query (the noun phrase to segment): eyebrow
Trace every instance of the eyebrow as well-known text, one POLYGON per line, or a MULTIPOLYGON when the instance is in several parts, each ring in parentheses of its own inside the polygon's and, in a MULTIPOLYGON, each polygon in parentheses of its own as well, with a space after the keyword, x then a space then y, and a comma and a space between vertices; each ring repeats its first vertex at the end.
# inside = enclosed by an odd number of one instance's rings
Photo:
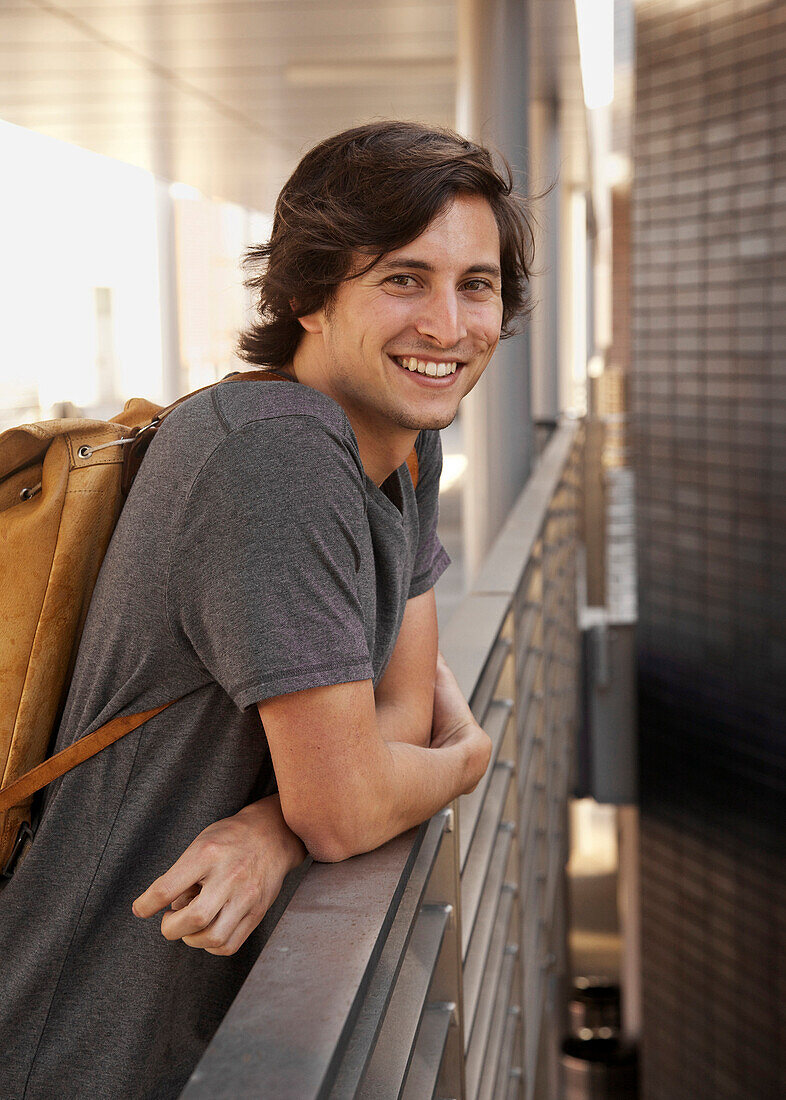
MULTIPOLYGON (((434 266, 427 262, 413 258, 402 257, 397 259, 381 261, 374 267, 378 270, 387 271, 405 268, 430 272, 435 272, 434 266)), ((476 264, 471 266, 462 273, 462 277, 475 273, 481 273, 498 278, 502 277, 499 265, 487 264, 476 264)))

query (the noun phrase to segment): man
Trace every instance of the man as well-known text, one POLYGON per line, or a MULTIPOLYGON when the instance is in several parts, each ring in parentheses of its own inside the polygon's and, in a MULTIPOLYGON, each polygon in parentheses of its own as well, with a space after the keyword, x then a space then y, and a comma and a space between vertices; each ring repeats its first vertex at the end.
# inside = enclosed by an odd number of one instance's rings
POLYGON ((66 777, 51 791, 36 841, 0 899, 2 1097, 44 1100, 57 1097, 172 1097, 178 1094, 261 948, 260 921, 287 874, 309 852, 318 860, 340 860, 375 847, 426 818, 478 782, 488 763, 489 747, 438 652, 433 585, 449 562, 436 534, 441 428, 450 423, 524 303, 531 239, 522 208, 484 150, 453 135, 411 124, 382 122, 332 137, 305 156, 279 197, 271 241, 250 257, 264 266, 250 281, 259 293, 260 322, 241 340, 245 358, 286 375, 283 381, 226 383, 185 402, 161 427, 128 498, 96 587, 59 736, 59 748, 116 715, 179 700, 155 718, 66 777), (416 490, 406 461, 414 446, 419 464, 416 490), (164 908, 160 929, 149 918, 164 908))

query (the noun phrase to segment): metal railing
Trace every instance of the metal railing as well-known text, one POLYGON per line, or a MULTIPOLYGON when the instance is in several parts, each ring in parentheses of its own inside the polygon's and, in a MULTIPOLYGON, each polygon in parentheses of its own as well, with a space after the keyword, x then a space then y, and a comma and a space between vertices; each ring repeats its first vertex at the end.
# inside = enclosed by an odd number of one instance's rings
POLYGON ((575 582, 582 428, 573 422, 554 432, 471 591, 441 637, 441 648, 493 745, 492 763, 477 789, 423 825, 373 852, 335 865, 313 864, 288 889, 267 921, 274 927, 262 953, 182 1095, 185 1100, 304 1100, 358 1098, 422 1100, 432 1097, 477 1100, 554 1097, 564 1000, 559 988, 566 957, 564 868, 567 860, 567 794, 572 761, 579 683, 575 582))

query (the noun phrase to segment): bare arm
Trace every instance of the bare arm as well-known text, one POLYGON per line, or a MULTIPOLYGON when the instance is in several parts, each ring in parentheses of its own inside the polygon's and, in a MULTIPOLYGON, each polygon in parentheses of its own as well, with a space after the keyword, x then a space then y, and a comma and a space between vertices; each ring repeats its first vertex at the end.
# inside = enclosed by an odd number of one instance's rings
MULTIPOLYGON (((352 735, 337 738, 339 753, 349 751, 347 783, 342 782, 340 756, 331 754, 330 729, 311 746, 317 753, 310 782, 316 780, 329 752, 330 791, 309 806, 307 788, 297 785, 298 753, 307 751, 305 739, 294 756, 295 789, 290 799, 292 816, 301 815, 314 857, 333 861, 374 847, 427 817, 479 780, 488 761, 488 740, 478 728, 449 668, 438 653, 435 599, 431 591, 409 601, 394 652, 374 694, 370 682, 338 686, 349 690, 345 698, 338 698, 334 688, 314 689, 260 704, 260 713, 267 725, 266 709, 278 712, 283 740, 288 739, 286 707, 268 705, 289 700, 306 724, 313 719, 312 737, 320 737, 320 722, 346 733, 353 725, 361 746, 361 771, 353 780, 352 735), (363 739, 363 720, 372 726, 373 736, 363 739), (396 791, 403 788, 403 797, 397 802, 396 791), (331 796, 343 801, 330 805, 331 796)), ((300 863, 307 852, 283 816, 278 794, 253 804, 203 831, 169 870, 156 880, 134 904, 135 914, 146 918, 168 906, 161 923, 163 936, 218 955, 234 954, 253 930, 279 892, 286 873, 300 863)))
POLYGON ((487 768, 491 742, 475 722, 447 665, 440 659, 437 675, 432 748, 384 740, 377 718, 371 681, 316 688, 271 699, 259 704, 276 773, 284 818, 317 860, 336 861, 370 850, 429 817, 457 796, 472 789, 487 768))
POLYGON ((375 690, 375 707, 378 727, 383 740, 404 742, 427 748, 431 737, 438 642, 437 618, 434 591, 430 590, 408 601, 395 647, 386 669, 375 690))

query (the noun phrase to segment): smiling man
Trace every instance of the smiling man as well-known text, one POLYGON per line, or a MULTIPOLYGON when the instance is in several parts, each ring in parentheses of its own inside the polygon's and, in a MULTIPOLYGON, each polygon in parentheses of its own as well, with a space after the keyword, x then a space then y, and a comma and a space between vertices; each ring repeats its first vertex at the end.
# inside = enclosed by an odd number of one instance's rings
POLYGON ((279 197, 271 240, 249 255, 260 318, 240 342, 245 359, 272 372, 270 379, 227 382, 188 400, 165 420, 147 454, 110 545, 94 594, 59 735, 58 749, 114 717, 178 700, 146 724, 68 775, 52 790, 30 853, 0 894, 0 1033, 3 1037, 3 1096, 33 1100, 89 1096, 176 1097, 261 948, 260 921, 286 876, 307 854, 331 862, 373 849, 476 786, 488 763, 490 746, 439 653, 433 585, 449 562, 436 532, 441 455, 439 429, 448 425, 524 307, 532 238, 523 208, 486 150, 448 132, 392 121, 366 126, 330 138, 305 156, 279 197))
POLYGON ((341 404, 353 425, 367 472, 383 481, 398 453, 390 448, 410 448, 420 430, 445 428, 455 418, 459 403, 480 378, 500 338, 502 312, 499 230, 488 202, 482 196, 458 193, 450 198, 431 224, 412 242, 387 254, 370 268, 358 260, 359 272, 341 284, 325 308, 298 318, 305 331, 294 357, 294 371, 299 380, 328 394, 341 404), (370 456, 381 450, 368 468, 363 451, 370 456))

